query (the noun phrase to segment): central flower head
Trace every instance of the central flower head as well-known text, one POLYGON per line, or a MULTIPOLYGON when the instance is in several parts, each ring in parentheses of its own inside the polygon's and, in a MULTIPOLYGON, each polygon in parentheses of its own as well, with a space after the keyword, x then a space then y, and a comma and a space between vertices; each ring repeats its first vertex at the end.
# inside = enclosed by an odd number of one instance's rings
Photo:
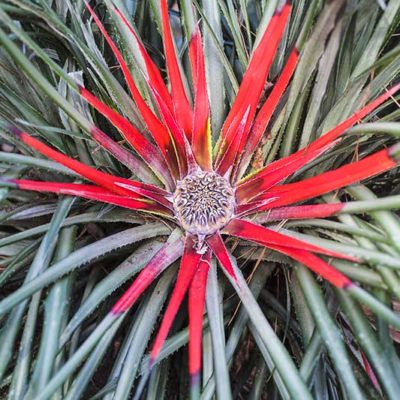
POLYGON ((175 215, 181 226, 184 230, 192 234, 200 237, 210 235, 214 233, 226 225, 233 216, 235 207, 235 197, 233 189, 227 180, 220 175, 214 172, 208 172, 199 170, 178 181, 173 201, 175 215))

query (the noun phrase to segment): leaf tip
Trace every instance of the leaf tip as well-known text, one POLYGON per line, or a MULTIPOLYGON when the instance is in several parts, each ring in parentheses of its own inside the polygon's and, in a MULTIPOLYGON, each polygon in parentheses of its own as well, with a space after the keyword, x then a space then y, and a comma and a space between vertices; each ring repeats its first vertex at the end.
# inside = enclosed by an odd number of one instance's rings
POLYGON ((20 130, 15 126, 11 124, 7 126, 7 130, 8 130, 14 135, 19 138, 20 137, 22 136, 23 132, 20 130))

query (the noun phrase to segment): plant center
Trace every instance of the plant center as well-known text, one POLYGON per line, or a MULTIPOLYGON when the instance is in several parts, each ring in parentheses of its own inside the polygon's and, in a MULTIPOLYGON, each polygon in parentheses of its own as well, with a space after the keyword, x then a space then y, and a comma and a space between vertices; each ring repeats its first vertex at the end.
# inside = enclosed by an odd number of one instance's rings
POLYGON ((187 176, 177 183, 177 187, 174 196, 174 202, 175 216, 184 230, 201 238, 214 233, 226 225, 233 215, 235 206, 235 200, 234 191, 227 180, 215 172, 196 171, 196 172, 187 176))

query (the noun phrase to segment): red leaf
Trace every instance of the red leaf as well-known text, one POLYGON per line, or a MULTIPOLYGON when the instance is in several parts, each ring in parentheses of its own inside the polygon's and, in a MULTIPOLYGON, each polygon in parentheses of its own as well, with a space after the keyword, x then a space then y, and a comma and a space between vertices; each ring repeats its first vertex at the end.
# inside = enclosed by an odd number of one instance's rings
POLYGON ((163 41, 167 68, 171 86, 172 97, 175 111, 175 116, 180 125, 183 129, 190 140, 192 133, 192 110, 187 97, 183 83, 180 71, 169 21, 167 0, 160 0, 163 37, 163 41))
POLYGON ((118 8, 114 7, 114 11, 121 21, 127 28, 132 35, 135 41, 138 46, 140 54, 145 62, 147 71, 147 77, 146 75, 147 82, 157 89, 157 91, 162 97, 171 111, 173 110, 172 100, 167 88, 159 71, 157 67, 148 54, 135 31, 132 26, 127 20, 123 14, 118 8))
POLYGON ((217 232, 206 240, 208 245, 216 257, 221 265, 231 277, 235 280, 237 279, 234 270, 231 260, 225 245, 219 232, 217 232))
POLYGON ((90 132, 94 140, 102 146, 106 150, 111 154, 120 162, 133 172, 134 172, 137 177, 144 181, 148 181, 155 178, 154 177, 153 173, 143 161, 137 158, 129 151, 106 135, 105 133, 96 127, 93 126, 91 132, 90 132))
POLYGON ((400 90, 400 83, 394 86, 381 95, 358 111, 351 116, 347 119, 323 135, 312 143, 311 143, 309 147, 321 147, 335 140, 340 136, 348 129, 354 125, 369 114, 376 109, 388 99, 393 96, 396 92, 400 90))
POLYGON ((174 116, 165 104, 164 100, 156 90, 155 88, 150 85, 153 94, 156 100, 162 116, 165 123, 168 127, 174 139, 175 145, 176 143, 175 149, 178 160, 180 178, 183 178, 188 172, 190 170, 197 166, 192 150, 184 131, 178 124, 174 116))
POLYGON ((145 199, 138 197, 130 197, 120 196, 106 189, 97 186, 80 184, 68 183, 48 182, 12 179, 5 181, 16 185, 18 189, 42 192, 47 192, 65 195, 77 196, 110 204, 134 210, 140 210, 164 214, 168 216, 172 215, 169 210, 145 199))
POLYGON ((206 289, 208 274, 210 264, 210 253, 208 252, 202 260, 196 273, 195 274, 189 289, 189 368, 189 372, 192 377, 192 381, 198 379, 200 374, 201 369, 202 349, 201 351, 203 318, 205 299, 206 289))
POLYGON ((246 182, 246 181, 255 179, 272 170, 275 170, 283 167, 302 158, 309 153, 313 153, 320 149, 330 145, 351 127, 359 121, 377 108, 400 89, 400 84, 397 84, 386 92, 381 95, 373 101, 331 130, 322 135, 322 136, 314 141, 308 146, 288 156, 278 160, 268 165, 259 171, 243 179, 242 183, 246 182))
POLYGON ((230 174, 233 169, 235 165, 235 160, 237 156, 239 149, 241 139, 245 133, 246 126, 249 120, 250 107, 249 105, 247 109, 238 125, 234 124, 231 125, 231 129, 235 129, 235 135, 232 141, 226 142, 227 148, 221 147, 223 154, 216 166, 215 169, 219 174, 225 176, 230 174))
POLYGON ((366 157, 360 161, 348 164, 339 168, 299 182, 282 185, 272 188, 261 198, 276 198, 268 204, 260 208, 259 211, 286 205, 316 197, 373 176, 388 170, 398 165, 390 156, 390 150, 385 149, 366 157))
POLYGON ((345 207, 346 203, 330 203, 328 204, 307 205, 297 206, 292 206, 273 209, 267 211, 266 213, 258 215, 256 219, 258 224, 262 224, 268 222, 278 220, 298 219, 319 218, 323 218, 335 215, 345 207))
POLYGON ((282 72, 274 86, 268 98, 259 111, 249 134, 244 153, 241 157, 240 166, 240 170, 238 173, 239 178, 244 173, 252 157, 253 153, 260 141, 267 127, 271 117, 277 106, 289 82, 296 67, 299 55, 297 49, 294 49, 291 53, 282 72))
POLYGON ((276 52, 278 45, 283 34, 291 7, 290 3, 286 3, 281 10, 277 11, 272 18, 259 44, 252 55, 249 65, 245 73, 236 98, 223 126, 221 134, 221 138, 217 146, 217 164, 223 155, 220 147, 225 147, 235 140, 235 133, 238 125, 247 108, 250 107, 248 122, 238 146, 239 155, 246 144, 249 130, 253 119, 256 112, 258 103, 268 75, 269 70, 276 52))
POLYGON ((117 128, 132 147, 157 175, 162 180, 172 186, 172 180, 170 176, 168 168, 158 149, 151 143, 126 119, 105 104, 83 87, 80 87, 80 93, 83 98, 103 115, 117 128))
POLYGON ((161 203, 167 207, 171 207, 170 203, 167 201, 166 197, 169 193, 155 186, 117 177, 98 171, 95 169, 69 157, 46 145, 42 142, 21 131, 14 127, 10 128, 24 143, 38 151, 49 158, 67 167, 76 172, 83 177, 115 193, 125 196, 130 196, 139 194, 161 203))
POLYGON ((148 264, 142 270, 128 289, 113 307, 111 312, 114 314, 119 314, 128 311, 138 298, 162 271, 174 262, 181 256, 183 249, 183 243, 181 237, 174 237, 171 234, 169 241, 162 247, 148 264))
POLYGON ((198 164, 205 170, 212 171, 212 159, 209 103, 207 91, 207 86, 205 68, 203 49, 200 32, 197 26, 194 36, 190 39, 189 52, 191 56, 192 72, 195 91, 195 95, 193 121, 192 146, 194 154, 198 164))
POLYGON ((352 257, 311 244, 280 233, 245 220, 238 219, 234 219, 224 228, 224 232, 237 237, 257 243, 266 247, 277 246, 283 246, 293 249, 298 249, 310 252, 314 252, 333 257, 354 261, 356 260, 352 257))
POLYGON ((165 310, 163 318, 150 354, 150 366, 152 366, 159 354, 168 334, 178 310, 200 264, 201 255, 196 252, 193 241, 190 237, 186 237, 185 250, 181 262, 180 269, 178 274, 176 283, 166 310, 165 310))
POLYGON ((96 23, 112 50, 119 63, 133 98, 149 130, 151 134, 164 156, 172 173, 177 168, 176 159, 168 157, 170 155, 174 156, 172 141, 167 130, 154 114, 143 99, 120 52, 105 29, 101 22, 88 3, 86 3, 86 6, 90 12, 96 23))
POLYGON ((304 154, 300 157, 289 160, 286 164, 274 166, 274 164, 271 164, 270 168, 265 168, 262 173, 256 173, 255 175, 238 186, 236 194, 238 203, 248 205, 249 200, 262 198, 263 193, 291 175, 302 167, 322 154, 335 145, 331 143, 323 147, 315 149, 304 154))
POLYGON ((336 287, 344 289, 354 284, 347 277, 337 270, 332 266, 313 254, 308 251, 281 246, 272 246, 268 246, 268 247, 284 254, 307 266, 311 270, 318 274, 336 287))

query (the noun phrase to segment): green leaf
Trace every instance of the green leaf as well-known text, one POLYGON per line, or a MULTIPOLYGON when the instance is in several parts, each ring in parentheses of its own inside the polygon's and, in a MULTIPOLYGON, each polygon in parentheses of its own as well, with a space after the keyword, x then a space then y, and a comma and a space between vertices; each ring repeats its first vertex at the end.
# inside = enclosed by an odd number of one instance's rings
POLYGON ((162 224, 154 223, 129 229, 100 240, 92 244, 86 246, 74 252, 62 260, 54 264, 51 268, 16 291, 0 302, 0 315, 3 314, 37 291, 45 287, 56 280, 77 268, 95 259, 100 256, 119 249, 141 240, 160 235, 165 235, 170 232, 169 228, 162 224))
POLYGON ((339 331, 333 320, 325 303, 321 290, 317 285, 310 272, 300 264, 296 270, 296 275, 314 319, 316 325, 323 341, 329 353, 335 367, 335 370, 346 390, 348 396, 352 399, 359 399, 361 400, 365 398, 352 371, 350 361, 339 331))
POLYGON ((225 342, 224 323, 222 309, 222 301, 221 288, 218 283, 216 265, 215 261, 211 263, 211 267, 209 271, 206 294, 206 303, 207 313, 209 320, 214 362, 214 371, 216 383, 216 393, 218 398, 230 400, 232 398, 228 366, 225 355, 225 342))
POLYGON ((365 316, 355 302, 351 298, 350 296, 343 291, 336 291, 345 312, 349 319, 359 345, 367 356, 388 398, 395 400, 398 396, 400 390, 400 386, 391 368, 390 363, 385 356, 383 349, 378 342, 370 325, 365 316))

